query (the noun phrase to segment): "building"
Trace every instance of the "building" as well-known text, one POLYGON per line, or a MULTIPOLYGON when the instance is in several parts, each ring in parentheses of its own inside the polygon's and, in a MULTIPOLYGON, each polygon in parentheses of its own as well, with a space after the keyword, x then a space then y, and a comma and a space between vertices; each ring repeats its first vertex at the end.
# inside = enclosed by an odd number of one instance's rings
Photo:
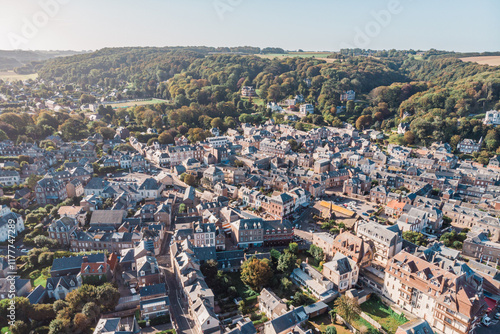
POLYGON ((80 276, 72 275, 66 275, 68 276, 54 277, 48 277, 46 284, 46 293, 49 298, 53 298, 57 300, 61 299, 64 300, 67 294, 72 291, 75 290, 82 285, 82 280, 80 276))
POLYGON ((49 225, 48 230, 50 238, 57 240, 60 245, 66 246, 70 245, 71 234, 74 232, 78 225, 78 222, 73 218, 64 216, 59 219, 55 220, 49 225))
POLYGON ((170 308, 169 298, 166 296, 150 299, 140 301, 140 305, 141 319, 145 320, 149 320, 161 316, 170 315, 169 306, 170 308))
POLYGON ((241 93, 242 97, 257 97, 257 94, 255 88, 251 86, 243 86, 241 90, 241 93))
POLYGON ((47 176, 42 179, 38 181, 35 187, 35 194, 38 205, 42 206, 46 206, 47 204, 51 204, 55 205, 64 200, 68 197, 66 188, 64 183, 55 179, 52 177, 47 176))
POLYGON ((265 313, 269 319, 274 319, 288 312, 287 306, 275 293, 268 289, 264 288, 258 297, 259 308, 261 312, 265 313))
POLYGON ((16 213, 12 212, 9 207, 4 205, 0 207, 0 242, 4 242, 11 238, 16 236, 25 230, 24 221, 21 215, 16 213))
POLYGON ((293 329, 303 324, 309 318, 303 306, 301 306, 294 309, 275 319, 269 321, 264 324, 263 334, 281 334, 294 333, 293 329))
POLYGON ((480 141, 476 141, 472 139, 464 139, 458 144, 457 145, 457 149, 462 153, 467 154, 471 154, 479 151, 482 145, 483 140, 481 136, 480 141))
POLYGON ((146 255, 136 260, 136 265, 137 279, 139 287, 148 286, 146 285, 156 284, 160 283, 160 272, 157 261, 155 257, 146 255))
POLYGON ((263 197, 261 204, 262 209, 267 213, 274 216, 277 219, 282 219, 287 217, 292 214, 295 208, 294 198, 286 193, 282 193, 271 197, 263 197))
POLYGON ((378 266, 385 268, 389 260, 401 251, 403 239, 402 234, 397 225, 388 226, 379 224, 374 222, 359 222, 357 226, 357 235, 371 246, 373 254, 372 266, 378 266))
POLYGON ((184 160, 193 158, 199 161, 203 160, 204 151, 202 147, 198 145, 193 146, 191 145, 184 145, 180 146, 167 146, 167 152, 170 157, 170 166, 174 167, 181 164, 184 160))
POLYGON ((295 268, 292 273, 290 277, 294 283, 305 288, 322 301, 327 302, 332 301, 338 294, 338 292, 334 290, 335 286, 333 282, 325 277, 322 273, 319 272, 307 263, 302 263, 300 268, 295 268))
POLYGON ((225 174, 224 173, 220 168, 213 166, 212 166, 208 168, 203 172, 203 177, 210 186, 212 187, 216 184, 220 182, 224 182, 225 178, 225 174))
POLYGON ((463 334, 468 333, 479 324, 487 308, 483 293, 483 279, 471 271, 463 271, 459 274, 403 251, 401 251, 391 259, 386 267, 383 292, 384 296, 405 310, 426 321, 440 332, 454 334, 463 334))
POLYGON ((14 170, 9 170, 1 169, 0 172, 0 184, 4 186, 11 186, 20 184, 20 173, 14 170))
POLYGON ((332 282, 336 285, 336 289, 340 292, 344 292, 352 288, 357 284, 359 273, 359 268, 355 261, 338 252, 335 255, 331 261, 324 263, 323 268, 323 275, 332 282))
POLYGON ((346 91, 341 94, 340 95, 340 101, 354 101, 355 99, 355 95, 356 95, 355 91, 351 90, 347 91, 346 91))
POLYGON ((125 334, 138 334, 141 332, 141 328, 139 326, 135 317, 129 317, 127 318, 101 318, 98 322, 93 333, 94 334, 110 334, 114 333, 125 334))
POLYGON ((216 234, 216 229, 215 224, 211 223, 204 223, 198 222, 194 224, 193 233, 194 231, 193 239, 193 243, 195 247, 211 247, 215 246, 216 234))
POLYGON ((71 198, 83 196, 84 192, 84 189, 82 181, 78 179, 74 179, 72 180, 66 184, 66 188, 67 196, 71 198))
POLYGON ((495 126, 500 125, 500 111, 492 110, 491 110, 487 112, 486 113, 483 123, 486 125, 493 125, 495 126))
POLYGON ((303 104, 299 106, 299 111, 301 115, 306 116, 310 114, 314 114, 314 105, 310 104, 303 104))
POLYGON ((434 332, 426 320, 420 319, 414 319, 398 327, 395 333, 396 334, 433 334, 434 332))
POLYGON ((498 265, 500 258, 500 244, 496 242, 492 242, 488 237, 488 233, 485 231, 475 229, 467 233, 467 238, 464 242, 462 251, 464 255, 480 259, 480 261, 486 261, 493 264, 498 265))
POLYGON ((333 249, 333 253, 339 252, 344 255, 355 261, 355 262, 361 269, 370 265, 373 257, 373 251, 369 243, 365 241, 361 238, 357 236, 352 234, 348 231, 344 232, 341 231, 341 233, 335 237, 332 247, 333 249))

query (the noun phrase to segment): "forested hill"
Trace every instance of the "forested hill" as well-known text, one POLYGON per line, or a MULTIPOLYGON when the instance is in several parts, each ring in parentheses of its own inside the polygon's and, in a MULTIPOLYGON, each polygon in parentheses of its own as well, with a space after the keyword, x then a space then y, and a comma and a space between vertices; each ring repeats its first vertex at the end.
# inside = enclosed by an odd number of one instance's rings
POLYGON ((375 53, 368 56, 337 54, 327 59, 304 57, 271 58, 250 54, 257 50, 247 47, 232 49, 219 49, 200 47, 172 48, 107 48, 94 53, 48 60, 39 73, 41 78, 66 83, 75 83, 84 88, 96 84, 105 89, 127 89, 127 97, 139 97, 152 96, 173 100, 173 108, 189 107, 193 103, 204 108, 223 102, 230 103, 238 110, 251 111, 264 111, 265 102, 278 102, 301 93, 307 101, 315 105, 316 113, 301 120, 319 125, 337 124, 341 121, 347 121, 360 127, 387 130, 394 128, 402 121, 410 122, 415 139, 425 144, 433 140, 449 140, 458 131, 471 138, 478 138, 487 134, 488 129, 480 125, 481 114, 492 108, 500 109, 500 68, 461 61, 453 54, 448 55, 434 50, 418 55, 414 52, 396 51, 375 53), (250 101, 241 98, 239 92, 242 86, 255 86, 258 96, 250 101), (355 90, 356 102, 340 102, 340 94, 348 90, 355 90), (252 55, 234 55, 235 51, 252 55), (346 108, 337 113, 338 106, 346 108), (219 54, 222 52, 233 52, 233 54, 219 54))

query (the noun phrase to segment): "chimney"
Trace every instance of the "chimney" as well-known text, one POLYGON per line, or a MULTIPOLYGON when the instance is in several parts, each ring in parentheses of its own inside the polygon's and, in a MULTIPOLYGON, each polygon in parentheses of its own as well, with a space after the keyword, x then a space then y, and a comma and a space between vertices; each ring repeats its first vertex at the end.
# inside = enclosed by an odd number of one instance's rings
POLYGON ((82 259, 82 260, 84 263, 88 263, 88 256, 84 256, 82 259))

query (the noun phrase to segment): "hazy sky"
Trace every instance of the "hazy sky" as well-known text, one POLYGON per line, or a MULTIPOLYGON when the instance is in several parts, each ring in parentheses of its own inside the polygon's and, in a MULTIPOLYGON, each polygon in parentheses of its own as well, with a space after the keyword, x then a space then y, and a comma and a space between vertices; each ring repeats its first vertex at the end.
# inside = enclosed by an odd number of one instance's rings
POLYGON ((263 47, 274 46, 292 50, 337 50, 343 47, 356 47, 376 49, 427 49, 431 48, 460 51, 500 51, 500 0, 296 0, 38 0, 0 0, 0 49, 63 50, 86 50, 122 46, 171 46, 180 45, 235 46, 246 45, 263 47))

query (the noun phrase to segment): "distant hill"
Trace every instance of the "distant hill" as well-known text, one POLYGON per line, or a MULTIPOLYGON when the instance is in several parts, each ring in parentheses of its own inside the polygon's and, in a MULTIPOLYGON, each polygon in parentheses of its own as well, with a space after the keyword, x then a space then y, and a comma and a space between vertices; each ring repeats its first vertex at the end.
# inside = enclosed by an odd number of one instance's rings
MULTIPOLYGON (((39 62, 57 57, 70 56, 78 54, 86 53, 87 52, 71 51, 34 51, 12 50, 14 51, 6 50, 0 50, 0 70, 12 70, 30 65, 33 62, 39 62)), ((28 71, 31 66, 29 66, 22 71, 25 73, 28 71)))

